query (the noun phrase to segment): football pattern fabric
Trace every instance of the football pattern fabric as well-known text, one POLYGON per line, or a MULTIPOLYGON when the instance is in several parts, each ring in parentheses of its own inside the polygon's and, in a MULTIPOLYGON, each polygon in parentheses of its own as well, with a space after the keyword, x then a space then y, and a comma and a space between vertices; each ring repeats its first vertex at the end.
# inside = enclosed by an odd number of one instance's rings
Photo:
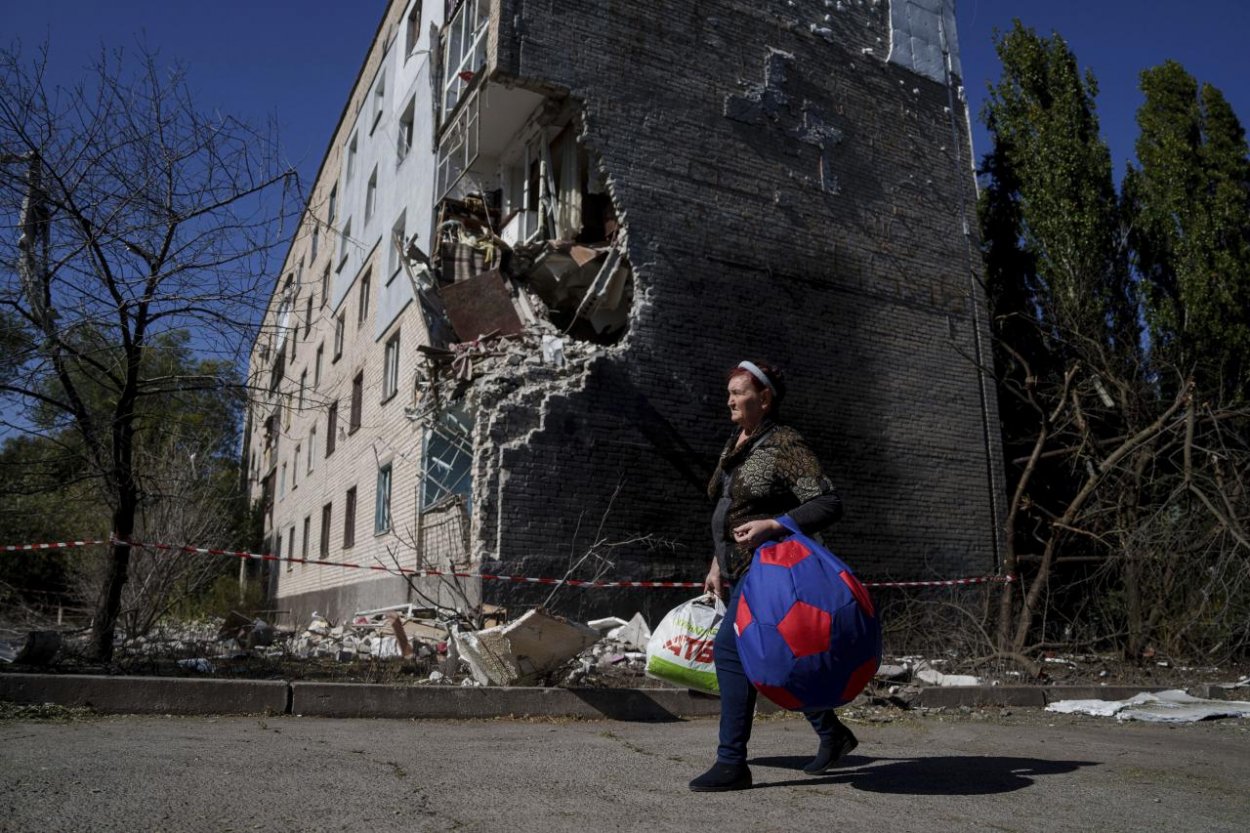
POLYGON ((793 534, 780 541, 767 543, 757 548, 750 568, 744 577, 734 621, 743 670, 759 692, 783 708, 802 712, 841 707, 856 697, 876 673, 881 659, 881 626, 869 594, 847 565, 816 541, 800 533, 788 516, 777 519, 793 534))

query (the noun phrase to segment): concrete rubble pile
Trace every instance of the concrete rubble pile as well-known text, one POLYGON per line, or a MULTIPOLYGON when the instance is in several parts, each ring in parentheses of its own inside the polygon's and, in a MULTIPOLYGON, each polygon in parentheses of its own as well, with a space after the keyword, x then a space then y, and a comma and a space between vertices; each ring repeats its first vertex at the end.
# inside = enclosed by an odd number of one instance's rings
POLYGON ((410 658, 425 659, 447 654, 448 646, 448 628, 434 616, 434 611, 419 611, 409 608, 407 614, 394 610, 371 611, 354 614, 349 624, 337 625, 315 612, 307 627, 300 633, 292 637, 284 653, 299 658, 321 658, 347 662, 365 658, 384 659, 410 658))

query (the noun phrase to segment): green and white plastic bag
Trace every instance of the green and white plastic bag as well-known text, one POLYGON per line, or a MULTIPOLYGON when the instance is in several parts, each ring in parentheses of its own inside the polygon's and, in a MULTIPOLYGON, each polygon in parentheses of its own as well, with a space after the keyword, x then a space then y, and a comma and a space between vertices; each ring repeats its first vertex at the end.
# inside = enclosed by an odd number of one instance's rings
POLYGON ((726 610, 723 601, 710 594, 705 594, 682 604, 670 611, 659 624, 647 644, 646 675, 694 690, 710 694, 719 694, 713 654, 713 643, 726 610))

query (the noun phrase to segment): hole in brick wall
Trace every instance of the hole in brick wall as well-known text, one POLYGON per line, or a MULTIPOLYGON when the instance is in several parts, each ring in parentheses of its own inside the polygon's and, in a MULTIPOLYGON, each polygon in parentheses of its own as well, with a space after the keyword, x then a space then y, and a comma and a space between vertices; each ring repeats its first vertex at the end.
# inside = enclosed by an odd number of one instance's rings
POLYGON ((445 345, 536 331, 599 344, 615 344, 627 333, 633 297, 633 273, 624 250, 624 233, 597 158, 579 142, 578 106, 573 100, 548 97, 528 90, 483 82, 470 87, 440 132, 437 186, 440 197, 434 242, 428 255, 413 241, 395 240, 418 279, 432 329, 446 332, 445 345))

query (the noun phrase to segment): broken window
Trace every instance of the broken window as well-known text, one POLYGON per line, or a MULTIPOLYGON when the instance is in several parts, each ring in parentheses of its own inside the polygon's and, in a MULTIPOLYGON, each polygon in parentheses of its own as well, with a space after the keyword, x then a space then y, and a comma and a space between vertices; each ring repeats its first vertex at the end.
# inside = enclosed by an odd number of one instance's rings
POLYGON ((467 88, 471 85, 486 60, 486 33, 488 28, 490 7, 490 0, 464 0, 454 14, 443 35, 443 56, 442 65, 444 69, 443 118, 453 111, 467 88))
POLYGON ((318 345, 315 355, 314 368, 313 388, 315 389, 319 387, 321 383, 324 351, 324 342, 318 345))
POLYGON ((327 419, 326 448, 326 458, 330 457, 334 452, 336 447, 338 411, 338 401, 336 400, 329 404, 327 419))
POLYGON ((348 434, 354 433, 360 428, 362 415, 363 391, 363 370, 353 378, 349 417, 348 434))
POLYGON ((337 316, 335 325, 333 361, 337 361, 342 356, 344 339, 345 325, 345 312, 337 316))
POLYGON ((392 467, 389 463, 382 466, 378 471, 375 512, 375 534, 381 534, 391 531, 391 497, 392 467))
POLYGON ((301 550, 301 557, 306 560, 308 558, 310 549, 311 523, 311 516, 305 516, 303 523, 303 538, 301 550))
POLYGON ((480 145, 479 125, 480 107, 480 96, 475 93, 458 114, 456 118, 446 129, 439 144, 436 174, 436 189, 440 202, 452 190, 477 159, 480 145))
POLYGON ((405 55, 410 56, 415 52, 420 35, 420 26, 422 14, 422 0, 416 0, 407 15, 405 29, 405 55))
POLYGON ((388 250, 387 263, 388 276, 386 281, 388 285, 399 274, 401 267, 401 253, 404 247, 406 235, 406 210, 401 212, 391 231, 391 244, 388 250))
POLYGON ((378 173, 376 165, 371 173, 370 177, 367 184, 365 206, 365 222, 367 223, 373 216, 376 206, 378 182, 378 173))
POLYGON ((341 233, 340 243, 339 260, 337 269, 341 271, 346 263, 348 255, 348 246, 352 231, 352 225, 351 218, 347 218, 341 233))
POLYGON ((331 531, 332 513, 332 503, 328 503, 323 506, 321 520, 321 534, 319 546, 319 556, 323 559, 328 558, 330 551, 329 543, 331 531))
MULTIPOLYGON (((320 232, 320 227, 314 216, 312 220, 312 225, 309 261, 315 261, 318 251, 320 232)), ((324 291, 323 293, 323 304, 324 302, 324 291)))
POLYGON ((328 295, 331 265, 328 262, 321 277, 321 298, 320 307, 324 308, 328 301, 328 295))
POLYGON ((396 149, 398 162, 402 162, 407 156, 412 146, 415 133, 415 94, 409 101, 399 120, 399 128, 397 132, 397 145, 396 149))
POLYGON ((425 433, 422 456, 421 510, 426 510, 454 495, 462 496, 467 506, 471 499, 472 489, 471 467, 472 459, 472 420, 463 408, 447 408, 425 433))
POLYGON ((375 87, 373 95, 373 115, 370 128, 371 135, 382 119, 385 109, 386 88, 385 81, 385 75, 381 74, 375 87))
POLYGON ((383 381, 382 401, 386 402, 396 395, 398 389, 400 350, 400 332, 396 331, 386 342, 383 381))
POLYGON ((366 271, 361 279, 359 293, 358 324, 363 326, 368 319, 370 302, 371 286, 371 269, 366 271))
POLYGON ((350 548, 354 546, 354 535, 357 491, 355 485, 347 490, 345 500, 344 531, 344 537, 343 544, 344 548, 350 548))
POLYGON ((311 331, 311 323, 313 315, 313 303, 314 299, 311 292, 306 300, 306 315, 304 325, 304 333, 303 337, 307 339, 311 331))

